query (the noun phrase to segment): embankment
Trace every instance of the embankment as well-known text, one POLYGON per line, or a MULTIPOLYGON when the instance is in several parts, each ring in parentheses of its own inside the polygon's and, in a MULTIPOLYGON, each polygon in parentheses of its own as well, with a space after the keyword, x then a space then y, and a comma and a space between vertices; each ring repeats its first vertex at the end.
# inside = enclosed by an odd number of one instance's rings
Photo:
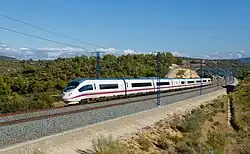
POLYGON ((40 140, 31 141, 20 144, 1 150, 0 153, 8 154, 13 153, 19 153, 17 154, 25 153, 29 153, 33 154, 34 151, 38 150, 44 153, 56 153, 60 154, 67 153, 79 153, 78 149, 86 149, 91 148, 92 144, 92 140, 102 134, 112 134, 113 138, 125 137, 129 137, 133 133, 137 132, 142 129, 146 127, 146 128, 153 127, 155 123, 162 120, 166 120, 170 121, 177 118, 176 116, 180 117, 187 114, 192 110, 198 107, 202 104, 205 104, 212 100, 213 100, 220 96, 225 94, 225 90, 223 89, 208 94, 182 101, 172 104, 150 110, 127 116, 118 118, 93 125, 81 128, 76 129, 71 131, 50 136, 39 139, 40 140))

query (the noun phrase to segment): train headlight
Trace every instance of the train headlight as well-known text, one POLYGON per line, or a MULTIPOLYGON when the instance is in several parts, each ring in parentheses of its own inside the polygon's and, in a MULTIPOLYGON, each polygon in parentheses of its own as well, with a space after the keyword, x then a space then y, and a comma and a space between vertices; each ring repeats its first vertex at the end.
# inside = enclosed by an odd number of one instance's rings
POLYGON ((67 95, 69 96, 73 93, 72 92, 67 95))

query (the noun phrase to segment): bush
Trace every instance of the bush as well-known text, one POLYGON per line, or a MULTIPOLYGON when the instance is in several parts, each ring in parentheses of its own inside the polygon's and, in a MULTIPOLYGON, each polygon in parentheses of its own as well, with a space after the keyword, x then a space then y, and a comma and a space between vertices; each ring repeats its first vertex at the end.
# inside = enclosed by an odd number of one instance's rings
POLYGON ((213 122, 213 117, 209 117, 208 121, 213 122))
POLYGON ((193 154, 194 152, 194 150, 185 143, 187 142, 182 141, 180 142, 178 142, 176 146, 176 148, 178 152, 178 153, 185 154, 193 154))
POLYGON ((175 143, 176 143, 183 140, 183 137, 175 136, 169 136, 169 139, 175 143))
POLYGON ((200 107, 202 109, 206 106, 203 104, 201 104, 200 107))
POLYGON ((15 93, 14 96, 4 97, 3 96, 1 100, 0 98, 0 101, 3 100, 0 105, 0 109, 2 113, 7 113, 21 111, 25 111, 29 109, 29 108, 28 104, 32 101, 30 99, 20 96, 19 95, 15 93))
POLYGON ((215 153, 223 153, 224 151, 225 142, 225 138, 224 134, 223 134, 219 132, 213 131, 214 132, 209 131, 207 135, 207 139, 206 143, 214 150, 217 152, 215 153))
POLYGON ((149 139, 145 138, 147 137, 140 136, 137 140, 138 144, 140 145, 142 150, 147 151, 149 150, 152 145, 149 139))
POLYGON ((32 153, 35 154, 45 154, 45 152, 40 151, 42 150, 37 149, 32 153))
POLYGON ((165 134, 161 134, 157 141, 157 146, 162 149, 166 150, 167 149, 171 146, 167 135, 165 134))
POLYGON ((177 128, 179 131, 188 133, 189 132, 193 132, 197 130, 198 129, 200 129, 199 118, 193 115, 194 116, 190 116, 192 117, 186 119, 181 125, 177 126, 177 128))
POLYGON ((89 153, 90 154, 132 154, 132 151, 129 151, 129 148, 123 144, 117 141, 112 139, 112 136, 106 137, 105 137, 101 135, 101 136, 97 138, 92 141, 93 146, 93 150, 88 150, 88 152, 84 151, 82 151, 78 150, 79 153, 85 154, 89 153))
POLYGON ((202 114, 202 110, 199 108, 195 108, 197 109, 193 109, 191 112, 191 114, 198 116, 202 114))

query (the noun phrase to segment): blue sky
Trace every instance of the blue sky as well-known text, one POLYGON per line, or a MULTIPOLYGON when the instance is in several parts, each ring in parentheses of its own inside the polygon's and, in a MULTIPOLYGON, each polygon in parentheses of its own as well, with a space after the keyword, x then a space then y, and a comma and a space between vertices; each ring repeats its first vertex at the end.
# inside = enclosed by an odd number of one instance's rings
MULTIPOLYGON (((26 0, 21 1, 13 0, 6 0, 1 2, 0 13, 29 23, 52 31, 60 34, 65 35, 84 41, 92 43, 108 48, 107 51, 119 53, 140 53, 156 51, 165 52, 171 52, 185 56, 198 57, 244 57, 250 55, 250 0, 201 0, 181 1, 159 0, 155 1, 151 0, 129 0, 125 1, 119 0, 47 0, 38 1, 26 0)), ((53 43, 47 42, 5 31, 0 29, 0 48, 0 54, 33 57, 38 56, 48 58, 62 56, 72 56, 82 54, 82 50, 53 43)), ((96 47, 76 42, 47 33, 10 20, 0 17, 0 26, 50 39, 72 44, 86 48, 90 51, 95 51, 96 47)))

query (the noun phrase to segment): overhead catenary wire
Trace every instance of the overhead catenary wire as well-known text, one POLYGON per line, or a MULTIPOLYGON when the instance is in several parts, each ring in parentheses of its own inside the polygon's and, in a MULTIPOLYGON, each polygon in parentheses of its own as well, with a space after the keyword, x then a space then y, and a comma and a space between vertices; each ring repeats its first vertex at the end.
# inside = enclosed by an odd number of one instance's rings
POLYGON ((17 22, 21 23, 39 30, 47 32, 57 36, 66 38, 72 40, 77 41, 77 42, 86 44, 94 46, 100 48, 106 48, 95 44, 83 41, 67 36, 56 33, 46 29, 42 28, 26 22, 24 21, 19 20, 12 17, 1 14, 0 15, 1 17, 17 22))
POLYGON ((86 48, 79 46, 66 43, 58 41, 52 40, 45 38, 41 37, 26 33, 14 30, 0 26, 0 29, 11 32, 27 36, 42 40, 55 43, 68 46, 74 47, 82 49, 86 50, 84 51, 86 52, 90 53, 89 52, 86 48))

